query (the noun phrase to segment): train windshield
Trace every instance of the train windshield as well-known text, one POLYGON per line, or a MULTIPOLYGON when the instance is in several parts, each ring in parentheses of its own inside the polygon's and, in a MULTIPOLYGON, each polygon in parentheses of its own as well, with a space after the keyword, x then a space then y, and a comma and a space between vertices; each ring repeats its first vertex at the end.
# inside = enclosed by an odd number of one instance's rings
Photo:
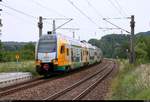
POLYGON ((56 41, 41 41, 39 42, 38 51, 40 53, 45 53, 45 52, 49 53, 56 52, 56 41))

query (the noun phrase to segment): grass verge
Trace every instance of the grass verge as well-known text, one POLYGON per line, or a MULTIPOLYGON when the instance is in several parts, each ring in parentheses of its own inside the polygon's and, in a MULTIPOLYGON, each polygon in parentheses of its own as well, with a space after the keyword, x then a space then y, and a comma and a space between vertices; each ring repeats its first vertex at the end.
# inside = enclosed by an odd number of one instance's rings
POLYGON ((34 61, 22 61, 18 63, 16 62, 10 62, 0 63, 0 73, 3 72, 18 72, 16 71, 25 72, 30 72, 34 75, 32 76, 37 76, 38 75, 36 71, 35 70, 35 66, 34 61))
POLYGON ((121 60, 123 61, 119 61, 120 69, 119 67, 119 72, 117 76, 112 82, 111 91, 111 95, 109 97, 110 101, 111 99, 116 100, 149 100, 150 98, 150 64, 144 64, 138 65, 140 64, 130 65, 127 60, 121 60))

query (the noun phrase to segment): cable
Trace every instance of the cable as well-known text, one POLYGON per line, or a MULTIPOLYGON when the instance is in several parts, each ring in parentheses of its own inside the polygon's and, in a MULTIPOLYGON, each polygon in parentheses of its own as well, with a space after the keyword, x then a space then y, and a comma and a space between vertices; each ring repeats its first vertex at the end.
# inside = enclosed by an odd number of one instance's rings
POLYGON ((84 0, 87 1, 88 5, 92 8, 97 15, 99 19, 99 15, 101 18, 104 18, 102 14, 91 4, 89 0, 84 0))
POLYGON ((23 21, 28 24, 32 22, 27 21, 20 17, 18 17, 15 15, 5 11, 2 12, 5 13, 11 16, 16 17, 17 20, 23 21))
POLYGON ((110 0, 108 0, 110 3, 119 13, 121 15, 124 17, 124 14, 123 16, 121 12, 116 5, 110 0))
POLYGON ((88 1, 90 0, 84 0, 87 1, 88 5, 92 8, 93 8, 93 9, 97 15, 102 17, 103 18, 102 14, 88 1))
POLYGON ((73 20, 74 19, 71 19, 69 20, 63 24, 59 26, 54 30, 56 30, 60 28, 66 24, 73 20))
POLYGON ((98 28, 101 29, 111 30, 116 29, 121 29, 119 28, 98 28))
POLYGON ((90 21, 97 26, 99 26, 89 17, 81 10, 70 0, 67 1, 74 7, 83 15, 90 21))
POLYGON ((43 20, 69 20, 74 18, 45 18, 44 16, 43 20))
POLYGON ((56 13, 60 16, 66 17, 66 16, 51 8, 45 6, 39 3, 34 0, 28 0, 43 8, 47 10, 47 11, 51 10, 56 13))
POLYGON ((0 5, 1 5, 14 11, 21 14, 34 19, 36 19, 38 18, 28 14, 16 9, 6 5, 0 3, 0 5))
POLYGON ((126 16, 127 16, 127 14, 121 6, 117 0, 115 0, 116 3, 120 9, 120 11, 121 9, 126 16))
POLYGON ((130 32, 124 29, 123 29, 120 27, 112 23, 104 18, 103 20, 104 20, 114 26, 128 33, 130 33, 130 32))
POLYGON ((117 18, 104 18, 107 19, 117 19, 115 20, 119 19, 117 20, 122 19, 131 19, 131 17, 121 17, 123 18, 119 17, 117 18))

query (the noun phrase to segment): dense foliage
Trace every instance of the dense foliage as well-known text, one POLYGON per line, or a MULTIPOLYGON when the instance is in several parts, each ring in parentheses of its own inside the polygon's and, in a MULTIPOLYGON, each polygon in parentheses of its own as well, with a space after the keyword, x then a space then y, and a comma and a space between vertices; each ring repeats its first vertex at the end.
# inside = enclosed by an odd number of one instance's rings
POLYGON ((101 48, 105 57, 111 58, 115 58, 117 57, 122 58, 126 58, 127 56, 126 49, 130 49, 128 47, 128 41, 129 37, 128 35, 124 35, 110 34, 112 35, 108 35, 103 37, 99 40, 93 39, 89 40, 89 43, 93 44, 91 45, 95 45, 100 48, 101 48))
MULTIPOLYGON (((129 57, 130 48, 129 43, 130 45, 130 37, 129 35, 121 34, 110 34, 112 35, 107 35, 103 37, 99 40, 95 39, 89 39, 91 40, 87 41, 93 45, 97 45, 96 46, 102 49, 104 56, 104 57, 111 58, 121 58, 125 59, 129 57)), ((149 31, 147 32, 143 32, 136 34, 135 39, 136 37, 135 42, 136 40, 135 47, 136 57, 141 60, 147 61, 148 60, 149 62, 150 58, 150 33, 149 31)))
MULTIPOLYGON (((129 57, 129 47, 130 37, 129 35, 121 34, 110 34, 112 35, 107 35, 98 40, 99 39, 89 39, 91 40, 87 41, 93 45, 95 45, 98 47, 102 49, 104 57, 111 58, 121 58, 125 59, 129 57)), ((16 59, 15 57, 17 53, 20 55, 20 60, 32 60, 34 59, 35 43, 36 42, 27 42, 29 43, 21 42, 1 42, 0 40, 0 62, 12 61, 16 61, 16 59)), ((136 34, 136 42, 135 46, 136 56, 139 60, 148 61, 150 61, 150 31, 146 32, 143 32, 136 34)))
POLYGON ((145 61, 150 61, 150 36, 142 36, 138 38, 136 44, 135 49, 136 53, 136 57, 140 60, 145 61))
POLYGON ((108 98, 114 100, 146 100, 150 99, 150 73, 150 68, 149 70, 150 64, 142 64, 139 62, 133 65, 128 63, 128 60, 118 60, 119 68, 119 70, 115 78, 113 79, 111 87, 111 92, 108 98))
POLYGON ((9 42, 5 43, 7 42, 4 43, 0 42, 0 62, 17 61, 16 60, 16 54, 20 55, 19 56, 19 60, 32 60, 34 59, 35 45, 35 44, 31 42, 27 43, 23 43, 22 45, 22 43, 15 45, 15 43, 13 42, 7 43, 9 42))

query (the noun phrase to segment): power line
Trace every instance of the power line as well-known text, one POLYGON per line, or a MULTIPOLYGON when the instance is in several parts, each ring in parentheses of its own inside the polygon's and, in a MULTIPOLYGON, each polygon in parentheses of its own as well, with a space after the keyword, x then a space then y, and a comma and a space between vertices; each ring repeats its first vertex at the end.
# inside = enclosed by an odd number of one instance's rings
POLYGON ((28 0, 43 8, 47 10, 47 11, 51 10, 56 13, 60 16, 66 17, 66 16, 51 8, 45 6, 40 3, 35 1, 36 0, 28 0))
POLYGON ((28 21, 23 19, 24 18, 18 17, 15 15, 5 11, 2 12, 5 13, 16 18, 18 20, 23 21, 27 24, 32 23, 28 21))
POLYGON ((116 5, 110 0, 108 0, 110 3, 119 13, 121 15, 124 17, 124 14, 123 16, 121 12, 116 5))
POLYGON ((74 19, 71 19, 69 20, 56 28, 55 30, 59 29, 60 28, 66 24, 73 20, 74 19))
POLYGON ((96 13, 98 17, 101 16, 99 17, 104 18, 104 16, 92 5, 89 0, 84 0, 87 1, 88 5, 92 8, 93 8, 94 12, 96 13))
POLYGON ((101 29, 111 30, 116 29, 121 29, 119 28, 98 28, 101 29))
POLYGON ((97 26, 99 26, 89 17, 81 10, 70 0, 67 1, 73 6, 83 15, 90 21, 97 26))
POLYGON ((131 19, 131 17, 121 17, 123 18, 119 17, 117 18, 104 18, 107 19, 117 19, 115 20, 119 19, 117 20, 122 19, 131 19))
POLYGON ((118 0, 115 0, 116 3, 120 9, 120 11, 121 9, 126 16, 127 16, 127 14, 119 3, 118 0))
POLYGON ((43 18, 43 20, 69 20, 74 18, 43 18))
POLYGON ((91 4, 89 0, 85 0, 92 9, 93 7, 93 9, 97 15, 102 17, 103 18, 102 14, 91 4))
POLYGON ((104 18, 102 19, 114 26, 128 33, 130 33, 130 32, 114 24, 107 20, 105 19, 107 18, 104 18))
POLYGON ((58 29, 67 30, 81 30, 78 28, 60 28, 58 29))
POLYGON ((11 7, 0 3, 0 5, 1 5, 14 11, 21 14, 34 19, 36 19, 38 18, 31 15, 21 11, 11 7))

